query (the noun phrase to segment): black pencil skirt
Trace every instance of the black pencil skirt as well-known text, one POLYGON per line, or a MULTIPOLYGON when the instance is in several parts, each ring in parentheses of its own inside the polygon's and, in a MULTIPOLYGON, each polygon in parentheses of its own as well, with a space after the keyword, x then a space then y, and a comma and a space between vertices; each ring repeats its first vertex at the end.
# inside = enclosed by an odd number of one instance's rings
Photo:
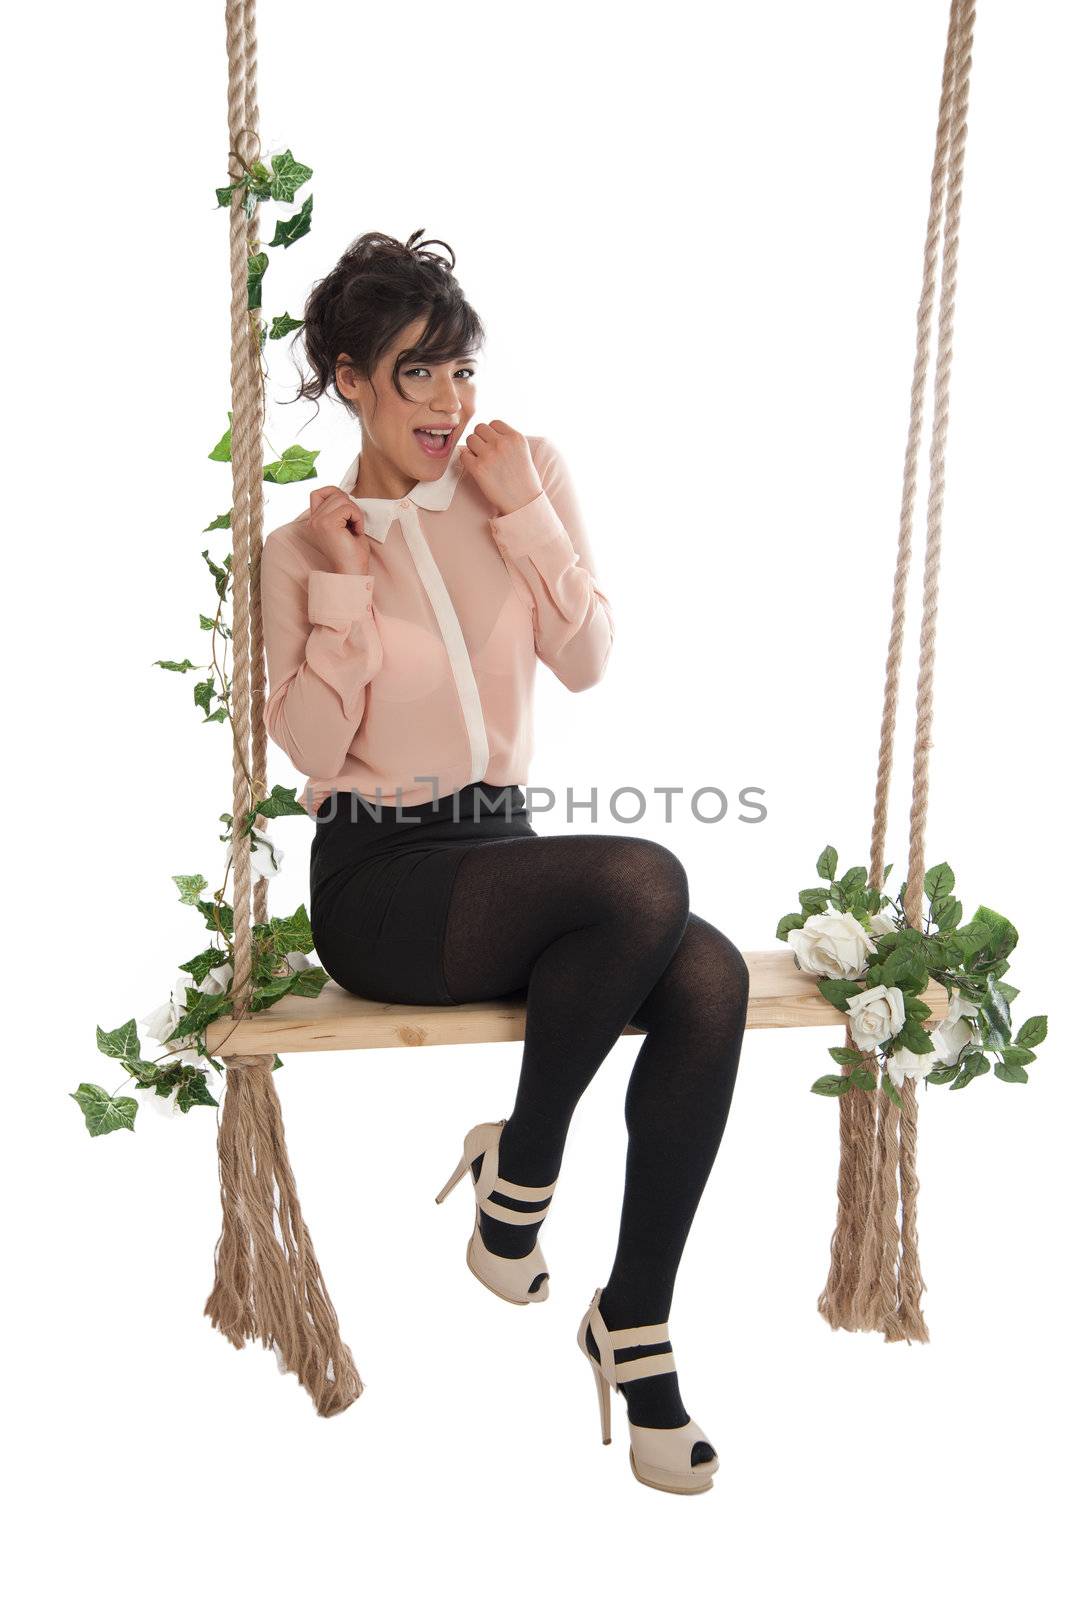
POLYGON ((316 818, 310 870, 310 917, 317 957, 332 979, 350 992, 368 999, 404 1003, 454 1004, 443 975, 443 944, 453 881, 464 854, 486 842, 537 837, 526 813, 525 796, 519 785, 498 786, 480 782, 418 806, 382 807, 349 792, 334 792, 321 805, 316 818))

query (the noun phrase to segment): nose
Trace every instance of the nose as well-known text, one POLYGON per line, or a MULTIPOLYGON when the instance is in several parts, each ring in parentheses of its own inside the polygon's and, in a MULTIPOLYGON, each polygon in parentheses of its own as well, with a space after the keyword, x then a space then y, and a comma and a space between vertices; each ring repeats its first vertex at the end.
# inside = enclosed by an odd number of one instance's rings
POLYGON ((431 402, 432 409, 449 417, 459 416, 462 408, 458 389, 453 379, 445 374, 441 374, 434 386, 431 402))

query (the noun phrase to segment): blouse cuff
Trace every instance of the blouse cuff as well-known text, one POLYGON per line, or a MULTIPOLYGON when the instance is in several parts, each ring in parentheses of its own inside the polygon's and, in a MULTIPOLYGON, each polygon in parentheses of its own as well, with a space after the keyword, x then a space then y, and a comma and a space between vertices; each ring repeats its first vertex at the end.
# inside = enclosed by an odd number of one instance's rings
POLYGON ((308 617, 310 622, 346 631, 353 621, 365 619, 369 614, 372 600, 374 579, 372 575, 352 574, 341 574, 312 569, 308 581, 308 617))
POLYGON ((489 520, 499 546, 509 555, 517 556, 539 543, 561 537, 572 550, 572 543, 568 533, 544 490, 528 504, 510 513, 489 520))

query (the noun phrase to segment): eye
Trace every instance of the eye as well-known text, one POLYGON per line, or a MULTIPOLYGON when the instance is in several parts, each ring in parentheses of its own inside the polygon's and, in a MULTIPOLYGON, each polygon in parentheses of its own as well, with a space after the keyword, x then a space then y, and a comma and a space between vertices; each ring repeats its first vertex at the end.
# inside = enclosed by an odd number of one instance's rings
MULTIPOLYGON (((429 369, 423 366, 419 366, 405 369, 404 376, 410 376, 427 373, 429 369)), ((476 376, 476 369, 472 367, 459 368, 459 373, 467 373, 471 378, 476 376)))

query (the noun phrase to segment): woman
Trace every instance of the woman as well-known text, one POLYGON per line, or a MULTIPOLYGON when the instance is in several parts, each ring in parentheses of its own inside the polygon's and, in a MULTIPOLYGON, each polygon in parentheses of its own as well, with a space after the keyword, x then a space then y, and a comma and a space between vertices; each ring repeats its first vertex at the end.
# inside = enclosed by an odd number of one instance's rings
POLYGON ((594 1371, 606 1441, 611 1387, 625 1396, 635 1476, 652 1487, 693 1494, 710 1488, 719 1457, 682 1402, 667 1321, 679 1260, 729 1112, 745 1026, 749 974, 739 950, 716 928, 689 910, 687 873, 675 854, 653 840, 599 833, 539 836, 529 822, 522 793, 532 749, 531 693, 538 659, 576 693, 602 679, 614 631, 565 463, 552 444, 496 420, 470 430, 483 328, 444 258, 427 250, 419 231, 405 244, 377 232, 361 235, 308 299, 302 336, 313 372, 299 396, 334 392, 360 423, 361 451, 339 486, 314 489, 307 511, 269 535, 262 556, 262 604, 269 677, 267 731, 309 779, 301 801, 316 820, 311 869, 311 921, 319 960, 338 984, 369 999, 452 1004, 524 993, 528 1013, 520 1075, 511 1116, 472 1128, 441 1200, 469 1169, 475 1185, 475 1223, 466 1260, 481 1283, 515 1304, 545 1300, 549 1276, 538 1238, 560 1168, 569 1123, 580 1097, 628 1022, 646 1031, 626 1092, 627 1162, 616 1259, 580 1323, 578 1342, 594 1371))

